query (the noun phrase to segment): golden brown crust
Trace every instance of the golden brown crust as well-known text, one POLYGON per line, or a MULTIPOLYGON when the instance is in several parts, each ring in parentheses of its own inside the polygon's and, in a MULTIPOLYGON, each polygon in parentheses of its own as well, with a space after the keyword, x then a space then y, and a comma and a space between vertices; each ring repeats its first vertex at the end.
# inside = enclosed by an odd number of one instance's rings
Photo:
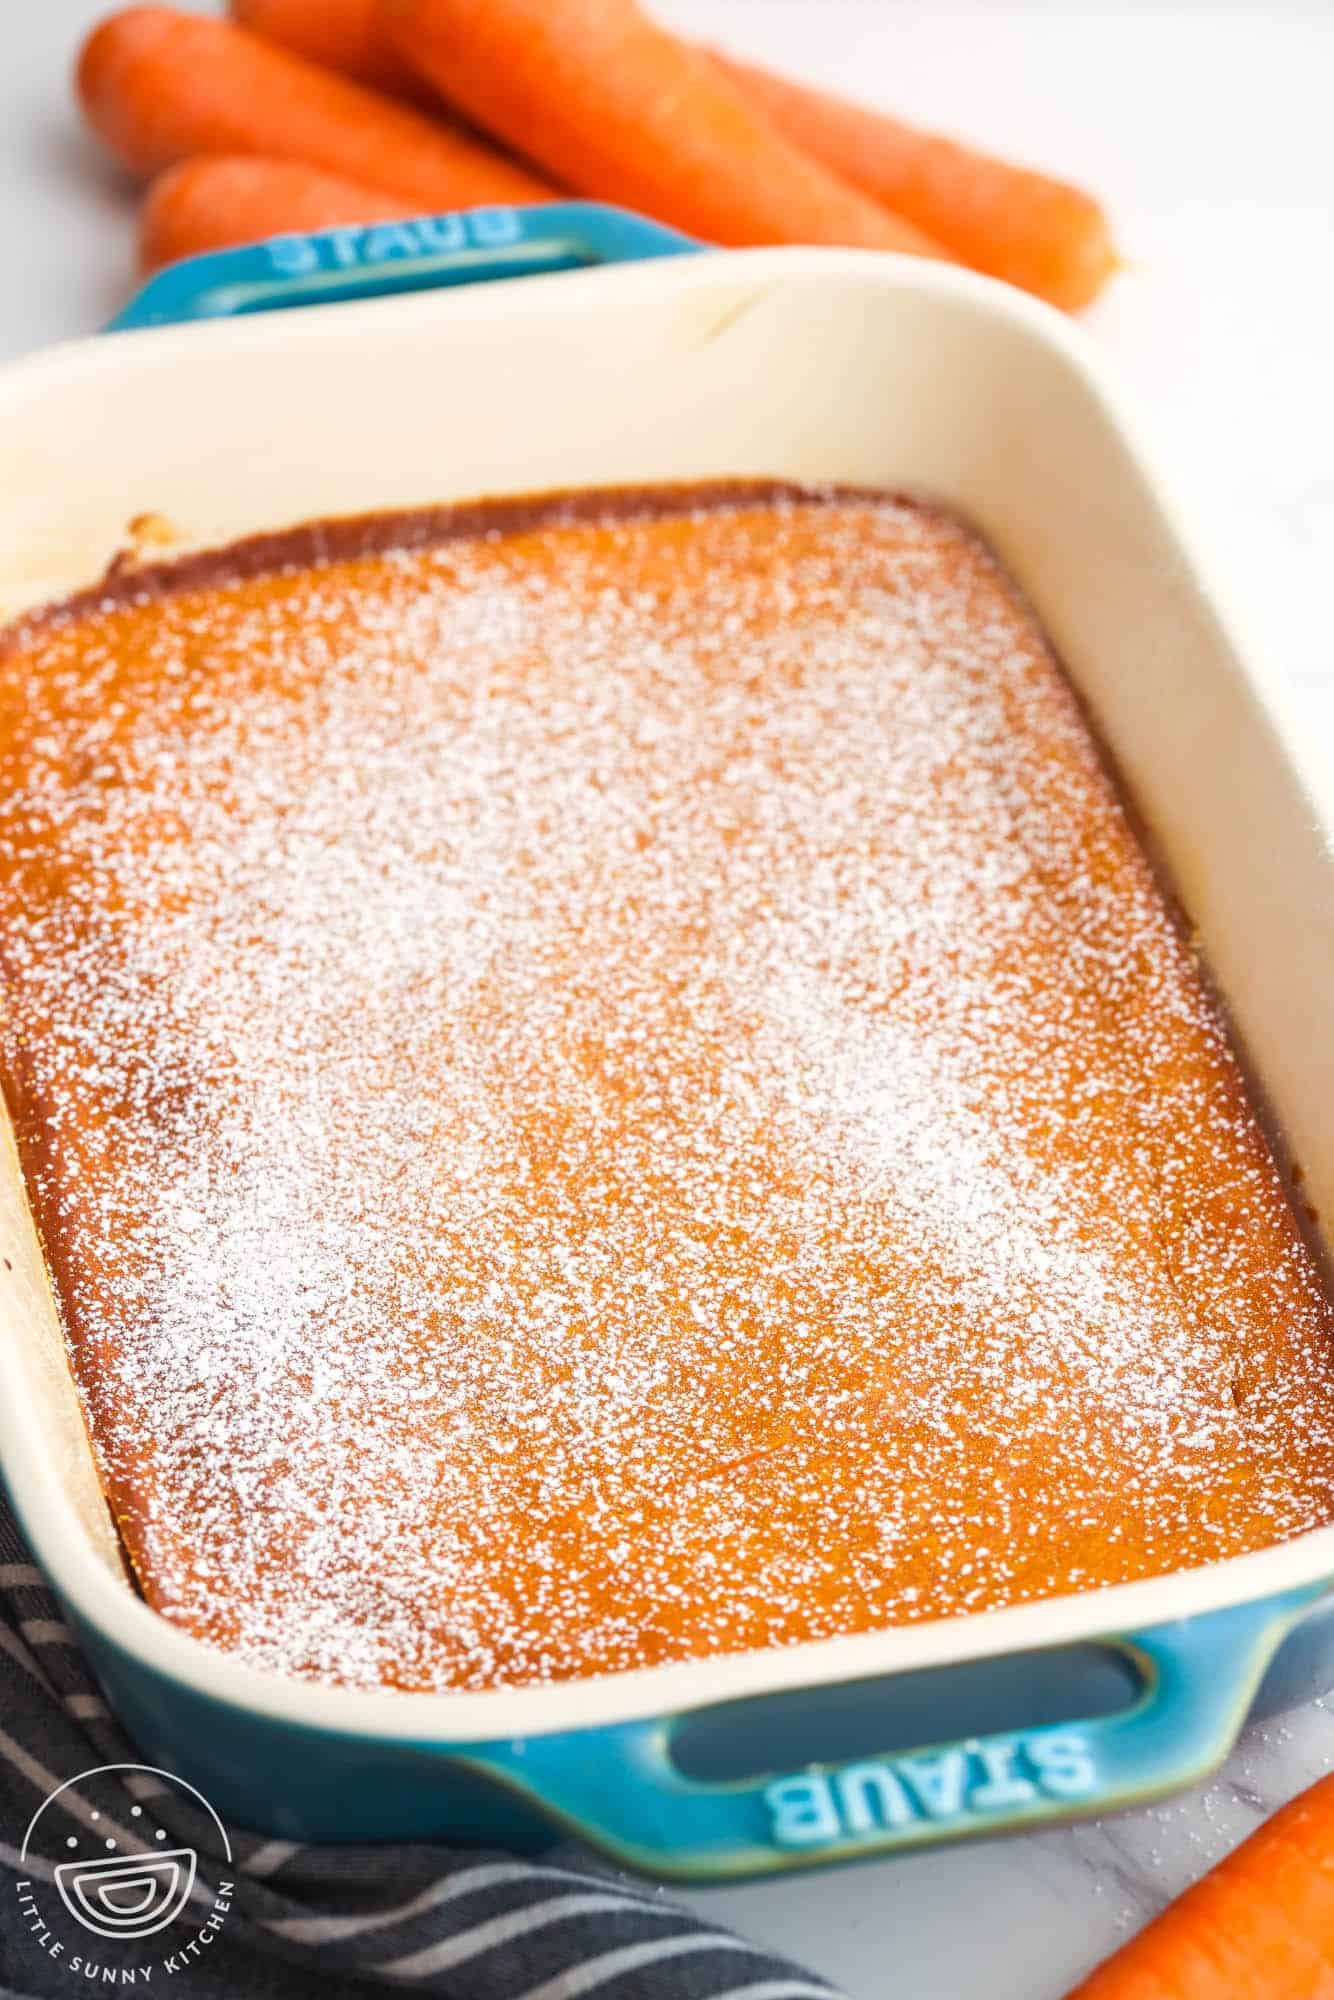
POLYGON ((1256 1548, 1332 1518, 1334 1321, 1212 1003, 1066 683, 1023 601, 976 539, 942 513, 884 496, 763 486, 568 496, 317 528, 135 573, 19 629, 0 664, 0 966, 10 1019, 4 1073, 104 1481, 144 1592, 166 1617, 265 1666, 345 1684, 410 1688, 514 1684, 876 1627, 1138 1578, 1256 1548))

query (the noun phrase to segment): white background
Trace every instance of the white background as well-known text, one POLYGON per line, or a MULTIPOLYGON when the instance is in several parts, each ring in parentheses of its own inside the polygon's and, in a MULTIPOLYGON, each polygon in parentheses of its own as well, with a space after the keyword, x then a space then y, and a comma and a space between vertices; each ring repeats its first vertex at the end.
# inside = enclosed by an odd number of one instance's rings
MULTIPOLYGON (((696 32, 1087 183, 1108 201, 1130 266, 1087 320, 1098 343, 1138 396, 1175 483, 1277 665, 1291 677, 1314 730, 1334 730, 1334 677, 1326 607, 1334 560, 1334 126, 1334 9, 1324 6, 1007 4, 958 6, 923 0, 670 0, 661 10, 696 32)), ((1072 1980, 1275 1802, 1334 1762, 1334 1719, 1317 1706, 1245 1743, 1222 1781, 1185 1801, 1097 1826, 695 1898, 713 1916, 764 1937, 842 1981, 857 2000, 1056 2000, 1072 1980)), ((78 132, 68 76, 79 36, 102 9, 92 0, 9 0, 0 66, 0 359, 95 328, 126 298, 132 279, 133 193, 78 132)))

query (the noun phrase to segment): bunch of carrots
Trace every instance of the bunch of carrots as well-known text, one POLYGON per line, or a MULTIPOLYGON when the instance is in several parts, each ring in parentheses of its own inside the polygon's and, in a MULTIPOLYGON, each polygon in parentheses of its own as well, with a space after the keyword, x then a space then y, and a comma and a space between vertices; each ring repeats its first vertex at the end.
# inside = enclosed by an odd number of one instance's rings
POLYGON ((148 182, 140 247, 144 268, 284 232, 392 220, 475 205, 539 203, 573 192, 635 209, 709 242, 731 246, 784 243, 853 245, 952 259, 1020 286, 1069 311, 1089 303, 1118 264, 1107 220, 1098 203, 1079 189, 682 40, 651 20, 634 0, 230 0, 230 19, 200 17, 155 4, 124 8, 95 29, 79 55, 78 90, 90 126, 121 163, 148 182))

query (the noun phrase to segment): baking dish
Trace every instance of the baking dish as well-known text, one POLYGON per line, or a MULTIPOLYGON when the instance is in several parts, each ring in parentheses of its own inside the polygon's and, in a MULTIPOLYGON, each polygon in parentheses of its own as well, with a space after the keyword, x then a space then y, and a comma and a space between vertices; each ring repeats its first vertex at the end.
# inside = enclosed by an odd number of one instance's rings
MULTIPOLYGON (((978 525, 1028 592, 1091 710, 1193 922, 1315 1210, 1334 1204, 1334 1063, 1322 1028, 1334 946, 1334 778, 1290 725, 1201 569, 1078 334, 1050 311, 969 273, 872 253, 799 250, 707 253, 634 217, 571 203, 296 238, 173 268, 119 319, 117 337, 72 344, 0 375, 0 614, 92 580, 124 543, 128 520, 152 512, 188 547, 328 515, 554 487, 751 476, 896 487, 941 499, 978 525)), ((536 1843, 561 1826, 646 1872, 699 1879, 771 1872, 1112 1808, 1192 1781, 1224 1756, 1273 1661, 1265 1697, 1289 1699, 1334 1649, 1323 1604, 1334 1585, 1334 1528, 1206 1569, 963 1619, 538 1688, 438 1695, 361 1694, 263 1675, 171 1628, 132 1593, 96 1477, 8 1132, 0 1181, 4 1363, 0 1463, 28 1539, 66 1606, 111 1703, 150 1761, 177 1771, 235 1820, 304 1840, 433 1837, 536 1843)))

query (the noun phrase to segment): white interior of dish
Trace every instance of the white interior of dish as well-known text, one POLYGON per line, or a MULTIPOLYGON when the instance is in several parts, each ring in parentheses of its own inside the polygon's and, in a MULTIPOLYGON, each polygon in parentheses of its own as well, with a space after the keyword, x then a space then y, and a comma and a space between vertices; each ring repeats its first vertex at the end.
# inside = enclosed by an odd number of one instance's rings
MULTIPOLYGON (((920 491, 948 502, 981 529, 1028 592, 1099 725, 1182 898, 1314 1205, 1334 1216, 1334 1047, 1325 1031, 1334 954, 1334 768, 1292 730, 1197 565, 1075 330, 1017 295, 953 270, 862 253, 791 250, 723 254, 85 342, 38 357, 0 376, 0 615, 96 579, 139 513, 164 515, 188 547, 324 516, 555 487, 742 476, 848 481, 920 491)), ((1334 1575, 1334 1528, 1208 1570, 961 1620, 542 1689, 479 1695, 361 1695, 292 1683, 245 1668, 167 1626, 129 1590, 98 1485, 10 1143, 0 1156, 0 1247, 9 1261, 0 1320, 8 1395, 0 1399, 0 1452, 27 1530, 67 1598, 112 1639, 164 1670, 267 1713, 384 1736, 477 1740, 670 1711, 708 1701, 1124 1631, 1334 1575)))

